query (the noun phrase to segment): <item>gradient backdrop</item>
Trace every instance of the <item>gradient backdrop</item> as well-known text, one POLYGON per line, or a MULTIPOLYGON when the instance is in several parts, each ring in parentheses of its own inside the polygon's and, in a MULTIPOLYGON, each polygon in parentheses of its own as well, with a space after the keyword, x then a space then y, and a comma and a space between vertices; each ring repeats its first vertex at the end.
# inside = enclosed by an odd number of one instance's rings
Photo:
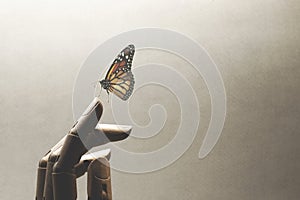
MULTIPOLYGON (((184 155, 171 166, 155 172, 144 174, 128 174, 112 170, 113 196, 115 200, 140 200, 173 199, 196 200, 202 199, 213 200, 298 200, 300 196, 300 108, 299 104, 300 100, 300 38, 300 2, 295 0, 249 0, 245 1, 231 0, 210 0, 176 1, 171 0, 133 1, 106 1, 102 0, 82 1, 20 1, 0 0, 0 103, 1 107, 0 124, 0 149, 2 161, 0 165, 0 200, 13 199, 17 200, 34 199, 37 164, 42 155, 67 133, 74 121, 72 114, 72 88, 81 65, 93 49, 111 37, 122 32, 142 27, 152 27, 165 28, 180 32, 194 39, 204 47, 218 66, 224 81, 227 94, 227 116, 222 135, 212 152, 203 160, 198 160, 198 153, 206 131, 210 117, 210 98, 202 77, 195 77, 191 68, 184 68, 184 63, 178 64, 194 84, 201 109, 201 125, 193 144, 184 155)), ((176 101, 164 101, 164 95, 173 96, 162 88, 137 91, 132 100, 133 114, 140 124, 147 123, 146 111, 137 109, 152 103, 153 98, 145 98, 149 93, 161 99, 167 110, 170 117, 162 134, 148 141, 140 141, 130 138, 120 145, 134 151, 150 151, 162 146, 172 138, 180 117, 176 108, 176 101)), ((149 62, 153 60, 158 62, 164 57, 153 52, 142 51, 138 54, 149 62)), ((85 199, 85 177, 78 180, 78 199, 85 199)), ((111 123, 110 115, 105 115, 102 122, 111 123)), ((103 72, 107 66, 103 66, 98 72, 103 72)))

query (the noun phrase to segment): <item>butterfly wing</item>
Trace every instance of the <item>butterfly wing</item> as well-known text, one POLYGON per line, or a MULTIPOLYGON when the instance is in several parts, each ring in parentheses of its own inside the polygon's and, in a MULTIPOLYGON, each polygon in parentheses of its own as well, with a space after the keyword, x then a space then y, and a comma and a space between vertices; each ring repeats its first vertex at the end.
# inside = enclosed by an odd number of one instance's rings
POLYGON ((124 101, 128 99, 132 93, 134 88, 134 83, 135 83, 133 75, 131 71, 119 71, 119 72, 115 77, 117 78, 112 79, 110 83, 109 91, 113 93, 123 100, 125 100, 124 101))
POLYGON ((133 44, 129 45, 121 51, 117 57, 116 57, 107 73, 105 78, 106 80, 110 80, 114 77, 112 77, 116 72, 117 74, 120 69, 124 69, 131 70, 131 68, 133 57, 135 52, 135 48, 133 44))
POLYGON ((135 49, 134 45, 128 45, 127 47, 122 50, 114 61, 106 75, 105 79, 109 81, 109 86, 108 90, 116 95, 124 101, 128 99, 132 93, 134 88, 134 79, 133 75, 131 71, 132 62, 134 53, 135 53, 135 49))

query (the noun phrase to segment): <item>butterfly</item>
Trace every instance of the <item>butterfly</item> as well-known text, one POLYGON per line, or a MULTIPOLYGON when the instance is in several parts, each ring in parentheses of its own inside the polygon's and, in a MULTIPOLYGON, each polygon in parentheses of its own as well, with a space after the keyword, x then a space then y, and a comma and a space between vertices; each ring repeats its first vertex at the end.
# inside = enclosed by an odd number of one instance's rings
POLYGON ((109 95, 109 91, 110 92, 114 94, 126 102, 133 92, 135 80, 134 82, 134 77, 131 71, 132 62, 135 51, 135 49, 134 45, 130 44, 121 51, 118 55, 113 62, 106 75, 104 79, 100 81, 99 82, 102 88, 106 90, 109 95))

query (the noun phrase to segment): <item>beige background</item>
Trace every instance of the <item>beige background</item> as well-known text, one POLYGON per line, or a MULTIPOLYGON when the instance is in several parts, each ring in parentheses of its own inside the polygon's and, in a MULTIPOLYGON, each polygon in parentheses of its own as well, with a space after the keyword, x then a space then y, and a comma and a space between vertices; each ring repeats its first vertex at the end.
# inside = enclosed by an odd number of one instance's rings
MULTIPOLYGON (((7 1, 0 1, 0 68, 1 110, 0 125, 2 161, 0 167, 0 199, 34 199, 37 161, 68 131, 73 122, 71 105, 72 101, 72 88, 81 64, 91 51, 104 41, 121 32, 141 27, 158 27, 171 29, 185 34, 193 38, 207 50, 218 66, 223 78, 227 94, 227 116, 223 132, 217 144, 209 156, 202 160, 197 158, 210 116, 210 106, 208 93, 202 79, 198 79, 196 91, 200 101, 202 123, 197 136, 191 147, 177 162, 162 170, 146 174, 135 175, 112 171, 114 200, 138 199, 142 200, 167 199, 187 199, 191 200, 206 199, 281 200, 286 199, 295 200, 300 198, 300 138, 299 134, 300 124, 299 90, 300 80, 299 40, 300 30, 299 24, 300 2, 295 0, 257 0, 239 1, 235 0, 193 1, 83 1, 7 1)), ((162 145, 169 140, 178 117, 170 121, 161 139, 145 144, 131 139, 121 144, 136 151, 150 150, 162 145)), ((79 199, 85 199, 85 177, 78 180, 79 199)), ((142 106, 138 103, 147 93, 139 90, 133 98, 137 105, 142 106)), ((140 52, 140 59, 144 55, 159 61, 160 56, 140 52)), ((145 116, 143 112, 133 112, 141 120, 145 116)), ((187 73, 191 80, 197 82, 191 73, 187 73)), ((111 122, 108 116, 103 122, 111 122)), ((188 67, 186 71, 193 72, 188 67)), ((179 112, 175 109, 171 112, 179 112)))

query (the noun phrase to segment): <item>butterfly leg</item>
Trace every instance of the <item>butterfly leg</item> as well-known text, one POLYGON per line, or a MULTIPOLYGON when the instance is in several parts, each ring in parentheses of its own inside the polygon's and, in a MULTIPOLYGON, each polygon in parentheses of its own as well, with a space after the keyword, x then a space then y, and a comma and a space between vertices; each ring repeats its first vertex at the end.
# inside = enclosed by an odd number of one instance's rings
POLYGON ((100 91, 98 95, 96 96, 99 98, 101 94, 102 90, 102 87, 99 81, 98 82, 100 89, 100 91))
POLYGON ((108 98, 107 101, 109 104, 109 92, 110 91, 106 90, 107 92, 108 97, 107 95, 108 98))

